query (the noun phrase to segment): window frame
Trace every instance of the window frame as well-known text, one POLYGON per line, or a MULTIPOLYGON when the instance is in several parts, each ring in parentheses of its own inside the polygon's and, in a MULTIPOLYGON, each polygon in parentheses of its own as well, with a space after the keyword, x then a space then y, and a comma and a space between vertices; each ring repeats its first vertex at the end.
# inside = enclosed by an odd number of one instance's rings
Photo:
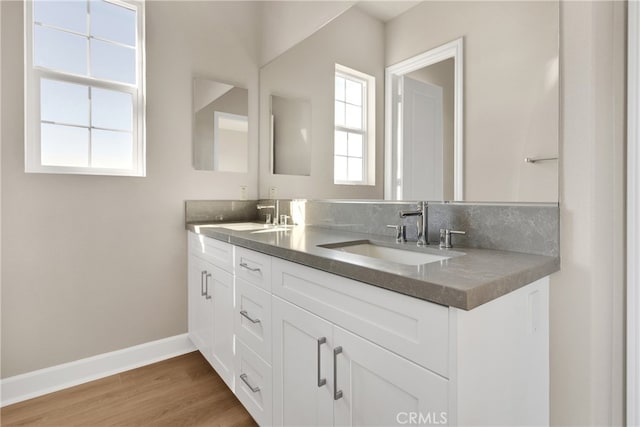
MULTIPOLYGON (((334 167, 333 172, 333 182, 337 185, 375 185, 375 84, 375 77, 367 74, 336 63, 334 77, 334 87, 335 89, 335 78, 340 77, 348 80, 357 81, 363 85, 362 102, 362 129, 358 129, 336 124, 334 115, 334 124, 333 163, 334 167), (335 136, 337 131, 355 134, 360 134, 362 137, 362 180, 340 180, 336 179, 335 168, 335 161, 336 157, 344 157, 348 160, 350 156, 337 155, 335 152, 335 136)), ((333 103, 335 109, 336 102, 343 102, 336 99, 334 88, 333 103)))
MULTIPOLYGON (((33 1, 24 2, 24 22, 25 108, 25 173, 73 174, 117 176, 133 176, 146 177, 145 104, 146 85, 145 80, 145 23, 144 2, 135 0, 106 0, 110 3, 136 11, 136 85, 88 76, 78 75, 34 65, 34 41, 35 25, 33 1), (40 91, 42 79, 46 79, 132 94, 132 167, 128 169, 102 168, 87 166, 65 166, 43 165, 41 157, 41 128, 40 91)), ((50 29, 56 26, 45 26, 50 29)), ((88 129, 92 129, 90 122, 88 129)))

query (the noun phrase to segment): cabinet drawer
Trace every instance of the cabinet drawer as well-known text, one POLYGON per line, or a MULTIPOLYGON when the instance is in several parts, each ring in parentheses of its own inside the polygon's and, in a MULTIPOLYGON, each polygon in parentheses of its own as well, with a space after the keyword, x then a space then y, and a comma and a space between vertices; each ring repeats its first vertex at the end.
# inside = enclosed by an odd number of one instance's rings
POLYGON ((237 277, 236 280, 236 300, 234 318, 234 325, 236 336, 242 339, 243 342, 262 358, 269 363, 271 362, 271 295, 255 286, 237 277))
POLYGON ((235 270, 236 276, 246 281, 262 288, 269 292, 271 291, 271 257, 267 255, 240 247, 236 247, 235 266, 235 270))
POLYGON ((190 254, 197 256, 227 271, 232 272, 233 268, 233 245, 201 235, 198 235, 192 232, 189 232, 189 250, 190 254))
POLYGON ((448 308, 353 280, 279 259, 272 258, 272 281, 273 293, 334 323, 441 375, 448 377, 448 341, 449 323, 448 308))
POLYGON ((236 354, 235 359, 236 387, 235 392, 237 397, 259 425, 266 426, 272 425, 272 371, 271 367, 243 343, 241 339, 236 339, 236 354))

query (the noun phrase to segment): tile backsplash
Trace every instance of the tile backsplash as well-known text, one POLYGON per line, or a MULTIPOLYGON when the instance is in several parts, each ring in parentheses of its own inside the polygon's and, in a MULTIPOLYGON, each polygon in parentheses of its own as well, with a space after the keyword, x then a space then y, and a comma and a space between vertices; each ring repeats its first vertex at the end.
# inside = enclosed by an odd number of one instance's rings
MULTIPOLYGON (((467 235, 455 235, 454 246, 493 249, 553 256, 559 256, 559 204, 491 204, 453 203, 431 202, 429 206, 429 241, 437 243, 439 239, 439 229, 444 228, 465 231, 467 235)), ((378 235, 394 236, 394 231, 386 225, 407 224, 407 237, 414 240, 417 234, 416 217, 400 219, 399 211, 417 208, 415 202, 348 201, 325 200, 280 200, 280 213, 292 216, 296 222, 308 225, 378 235)), ((263 221, 264 217, 255 209, 258 203, 271 203, 270 199, 258 201, 187 201, 185 206, 187 222, 263 221)))
POLYGON ((189 200, 185 202, 185 223, 210 222, 225 222, 254 221, 258 220, 257 201, 241 200, 243 201, 231 200, 189 200))
MULTIPOLYGON (((438 242, 440 228, 465 231, 467 235, 455 235, 454 245, 461 246, 512 251, 554 256, 559 256, 559 208, 557 204, 481 204, 459 203, 435 203, 429 203, 428 214, 429 225, 428 233, 430 242, 438 242)), ((305 201, 305 224, 373 234, 394 236, 395 231, 385 225, 407 224, 407 237, 414 240, 417 234, 416 217, 399 218, 399 210, 416 209, 416 203, 394 202, 372 202, 368 203, 339 201, 305 201)))

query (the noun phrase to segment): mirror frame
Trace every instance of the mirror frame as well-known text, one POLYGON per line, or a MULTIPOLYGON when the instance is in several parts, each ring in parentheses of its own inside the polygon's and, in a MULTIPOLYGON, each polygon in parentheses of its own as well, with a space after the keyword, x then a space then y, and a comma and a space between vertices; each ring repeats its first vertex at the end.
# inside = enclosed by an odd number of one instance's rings
POLYGON ((397 124, 393 119, 396 115, 397 85, 398 77, 450 58, 454 58, 454 134, 453 138, 454 144, 454 201, 464 201, 464 178, 463 109, 463 72, 464 68, 463 47, 463 37, 457 39, 385 68, 385 145, 384 150, 385 154, 384 175, 384 200, 392 200, 393 177, 395 170, 393 164, 396 157, 394 151, 397 142, 397 124))

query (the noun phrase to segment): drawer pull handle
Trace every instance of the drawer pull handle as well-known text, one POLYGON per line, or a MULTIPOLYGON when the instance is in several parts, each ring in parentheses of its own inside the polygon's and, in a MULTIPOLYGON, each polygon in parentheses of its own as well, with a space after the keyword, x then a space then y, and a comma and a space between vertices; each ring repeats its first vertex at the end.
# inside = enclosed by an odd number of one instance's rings
POLYGON ((205 296, 206 294, 204 287, 205 276, 207 275, 207 271, 205 270, 201 272, 201 296, 205 296))
POLYGON ((326 384, 326 380, 325 378, 321 378, 321 345, 326 343, 326 337, 322 337, 318 339, 317 340, 317 383, 318 387, 322 387, 326 384))
POLYGON ((334 354, 333 361, 333 369, 334 391, 334 400, 338 400, 343 397, 343 393, 342 390, 338 390, 337 387, 337 355, 341 353, 342 353, 343 350, 341 346, 339 346, 334 349, 333 354, 334 354))
POLYGON ((259 272, 262 270, 259 268, 253 268, 251 267, 247 264, 243 262, 242 262, 238 265, 243 268, 248 270, 252 272, 259 272))
POLYGON ((205 279, 205 296, 207 300, 208 300, 212 298, 210 294, 209 293, 209 278, 213 276, 212 275, 211 273, 207 273, 205 279))
POLYGON ((247 378, 247 374, 242 374, 241 373, 240 378, 249 388, 253 393, 259 392, 260 390, 260 388, 256 386, 257 387, 252 386, 249 382, 247 378))
POLYGON ((255 324, 258 323, 262 322, 261 321, 260 319, 255 319, 249 316, 248 312, 245 310, 241 310, 240 313, 241 315, 250 321, 255 324))

